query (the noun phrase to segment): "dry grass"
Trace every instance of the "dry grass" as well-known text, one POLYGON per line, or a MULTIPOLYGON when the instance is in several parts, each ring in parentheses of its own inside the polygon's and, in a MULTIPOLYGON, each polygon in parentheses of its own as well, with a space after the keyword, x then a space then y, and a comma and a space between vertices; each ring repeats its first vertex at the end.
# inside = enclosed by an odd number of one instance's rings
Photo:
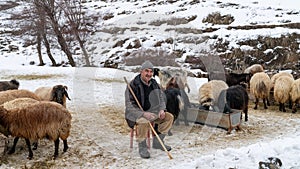
POLYGON ((63 75, 53 74, 43 75, 31 74, 29 75, 20 75, 6 76, 1 78, 6 79, 10 79, 25 80, 31 80, 44 79, 48 79, 59 78, 63 77, 63 75))

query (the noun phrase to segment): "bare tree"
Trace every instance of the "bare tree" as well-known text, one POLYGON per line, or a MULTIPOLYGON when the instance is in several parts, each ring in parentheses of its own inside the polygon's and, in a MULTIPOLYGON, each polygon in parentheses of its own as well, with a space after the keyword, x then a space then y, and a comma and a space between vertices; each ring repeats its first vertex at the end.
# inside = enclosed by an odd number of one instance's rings
POLYGON ((51 24, 51 26, 54 32, 61 49, 66 55, 68 59, 71 66, 75 68, 76 64, 74 60, 71 52, 67 44, 67 42, 63 35, 62 29, 61 28, 59 24, 59 15, 61 14, 56 4, 55 0, 35 0, 35 4, 37 7, 38 8, 45 12, 45 13, 51 24))
POLYGON ((39 55, 40 65, 44 65, 42 58, 41 51, 41 42, 43 39, 44 45, 45 45, 47 54, 52 63, 53 66, 56 66, 57 64, 54 58, 51 53, 51 49, 49 41, 48 41, 46 33, 47 29, 47 24, 45 16, 45 12, 40 8, 39 7, 39 0, 34 0, 34 8, 36 12, 38 20, 37 18, 37 21, 35 23, 37 31, 37 47, 39 55))
POLYGON ((95 22, 88 22, 94 17, 90 17, 85 14, 87 13, 83 11, 82 6, 82 0, 76 0, 78 1, 70 0, 61 0, 61 2, 59 5, 63 11, 65 16, 67 20, 67 24, 69 27, 70 32, 74 37, 79 44, 83 54, 85 60, 86 66, 90 66, 90 58, 85 46, 86 39, 90 31, 89 29, 93 28, 93 23, 95 22))

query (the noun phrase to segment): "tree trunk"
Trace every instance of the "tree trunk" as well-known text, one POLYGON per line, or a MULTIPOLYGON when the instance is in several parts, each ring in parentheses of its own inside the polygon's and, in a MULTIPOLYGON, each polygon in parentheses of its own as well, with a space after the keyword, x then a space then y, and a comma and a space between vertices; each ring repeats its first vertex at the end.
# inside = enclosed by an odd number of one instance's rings
POLYGON ((84 45, 84 43, 81 39, 77 31, 76 30, 76 35, 75 35, 77 40, 79 43, 79 44, 84 56, 86 64, 86 66, 91 66, 89 59, 89 57, 84 45))
POLYGON ((59 25, 57 21, 55 19, 52 13, 47 12, 48 15, 52 24, 51 24, 54 31, 57 37, 58 43, 60 44, 61 48, 64 52, 66 54, 71 66, 73 67, 77 66, 76 65, 73 59, 72 54, 67 45, 65 38, 64 38, 62 33, 59 29, 59 25))
POLYGON ((37 50, 38 54, 39 62, 38 66, 42 66, 46 64, 43 62, 43 61, 41 49, 41 36, 39 32, 37 32, 37 50))
POLYGON ((57 66, 57 64, 51 53, 50 46, 49 42, 48 41, 47 37, 45 33, 43 33, 43 37, 44 45, 45 45, 47 54, 52 63, 52 66, 57 66))

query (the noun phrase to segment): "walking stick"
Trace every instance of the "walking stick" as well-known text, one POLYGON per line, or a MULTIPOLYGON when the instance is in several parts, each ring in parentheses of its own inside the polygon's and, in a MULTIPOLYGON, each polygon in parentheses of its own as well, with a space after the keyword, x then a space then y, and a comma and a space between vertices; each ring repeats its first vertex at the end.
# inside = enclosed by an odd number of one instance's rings
MULTIPOLYGON (((171 155, 169 151, 168 152, 162 141, 155 130, 154 129, 149 120, 148 123, 152 131, 155 135, 160 143, 164 150, 167 154, 169 158, 169 159, 173 159, 173 157, 171 155)), ((126 82, 129 89, 134 98, 138 105, 141 110, 144 111, 138 100, 135 95, 131 87, 126 78, 125 76, 124 78, 125 82, 126 82)))

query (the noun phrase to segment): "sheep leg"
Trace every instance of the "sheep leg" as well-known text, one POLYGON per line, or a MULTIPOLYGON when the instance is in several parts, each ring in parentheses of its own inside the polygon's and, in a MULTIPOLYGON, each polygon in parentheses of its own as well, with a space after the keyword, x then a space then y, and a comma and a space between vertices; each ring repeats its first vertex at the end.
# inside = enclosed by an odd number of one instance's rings
POLYGON ((31 149, 36 150, 38 146, 38 141, 34 141, 32 145, 33 145, 33 148, 31 149))
POLYGON ((255 105, 254 109, 256 110, 257 108, 259 99, 257 97, 255 101, 255 105))
POLYGON ((29 154, 27 158, 27 159, 31 160, 33 157, 33 153, 31 148, 31 144, 29 139, 25 139, 26 143, 28 148, 29 154))
POLYGON ((11 148, 8 152, 8 154, 13 154, 15 152, 15 148, 17 143, 19 139, 19 137, 15 137, 13 142, 13 146, 11 148))
POLYGON ((69 147, 68 148, 67 140, 63 140, 64 147, 63 150, 65 153, 69 147))
POLYGON ((268 109, 266 102, 266 99, 268 103, 268 99, 263 98, 265 99, 263 99, 264 109, 268 109))
POLYGON ((53 157, 53 161, 54 160, 56 159, 58 155, 59 143, 59 138, 58 138, 54 141, 55 145, 55 149, 53 157))
POLYGON ((244 110, 245 117, 245 121, 248 121, 248 106, 247 104, 244 110))
POLYGON ((266 98, 267 104, 267 106, 270 106, 269 98, 266 98))

